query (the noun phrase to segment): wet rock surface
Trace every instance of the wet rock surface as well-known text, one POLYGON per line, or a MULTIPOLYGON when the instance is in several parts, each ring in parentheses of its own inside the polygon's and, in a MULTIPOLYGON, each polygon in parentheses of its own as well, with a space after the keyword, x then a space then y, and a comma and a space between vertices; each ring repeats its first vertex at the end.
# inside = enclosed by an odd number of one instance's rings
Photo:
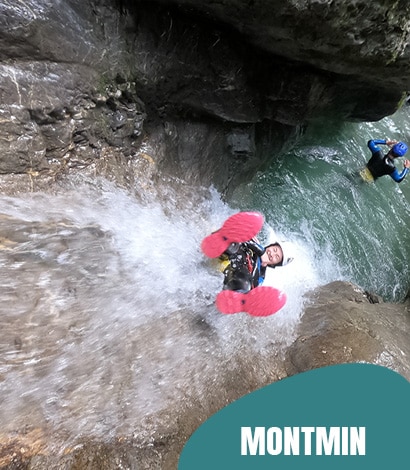
POLYGON ((391 368, 406 378, 410 381, 410 345, 408 340, 410 336, 410 305, 408 300, 403 304, 396 304, 386 303, 379 299, 374 303, 375 296, 371 295, 369 300, 369 294, 352 285, 341 282, 335 282, 320 288, 311 295, 311 305, 307 305, 301 322, 298 328, 298 338, 287 352, 289 364, 287 371, 292 374, 333 364, 356 362, 366 362, 380 365, 391 368))
POLYGON ((101 158, 108 149, 119 150, 127 158, 133 158, 146 145, 156 150, 149 155, 163 169, 204 184, 212 183, 228 194, 238 183, 250 178, 297 138, 310 120, 323 116, 351 120, 377 120, 395 111, 410 85, 407 55, 408 5, 399 1, 392 10, 382 2, 269 2, 220 1, 216 2, 136 2, 105 0, 99 2, 66 0, 58 4, 34 0, 22 3, 9 0, 1 5, 0 42, 1 46, 0 87, 2 125, 0 129, 0 173, 58 174, 74 168, 83 168, 101 158))
MULTIPOLYGON (((104 176, 143 201, 161 174, 171 173, 199 184, 213 184, 226 193, 259 170, 297 138, 311 119, 326 116, 355 120, 376 120, 393 112, 409 87, 408 2, 396 2, 393 8, 380 1, 324 2, 298 1, 265 2, 225 1, 132 2, 67 0, 58 2, 7 0, 0 5, 0 169, 2 194, 49 192, 59 195, 65 176, 81 171, 90 176, 104 176)), ((2 264, 1 352, 4 359, 0 379, 7 393, 2 401, 3 427, 0 439, 0 467, 7 469, 83 469, 120 468, 175 469, 181 449, 194 430, 212 414, 243 395, 287 376, 335 363, 363 361, 390 367, 409 379, 409 304, 385 304, 376 296, 341 282, 316 289, 309 298, 294 341, 283 355, 274 343, 266 353, 251 352, 246 362, 239 353, 227 355, 208 318, 212 316, 211 300, 187 323, 188 312, 178 310, 162 321, 129 329, 118 320, 116 337, 111 320, 90 328, 95 314, 113 310, 121 299, 135 306, 134 291, 115 297, 112 304, 84 305, 79 299, 98 299, 97 278, 104 292, 113 292, 113 275, 121 286, 131 282, 111 245, 112 233, 92 224, 75 222, 59 215, 51 222, 1 216, 0 252, 2 264), (165 393, 161 406, 135 410, 123 396, 136 389, 132 372, 137 368, 150 386, 139 393, 157 403, 156 386, 167 381, 166 371, 151 366, 173 358, 171 335, 180 347, 196 343, 172 364, 174 393, 165 393), (98 413, 108 403, 121 417, 121 425, 99 421, 98 413), (20 415, 11 399, 23 388, 26 392, 20 415), (97 411, 83 419, 81 408, 91 402, 97 411), (191 362, 198 347, 206 352, 205 359, 191 362), (37 389, 50 391, 44 403, 36 396, 37 389), (82 434, 70 433, 73 422, 81 422, 82 434), (91 388, 82 387, 89 377, 95 378, 91 388), (88 434, 89 428, 101 431, 98 437, 88 434), (77 361, 67 363, 62 350, 77 361), (130 373, 119 376, 124 363, 130 373), (95 367, 99 363, 109 364, 108 369, 95 367), (89 351, 95 361, 87 362, 89 351)))

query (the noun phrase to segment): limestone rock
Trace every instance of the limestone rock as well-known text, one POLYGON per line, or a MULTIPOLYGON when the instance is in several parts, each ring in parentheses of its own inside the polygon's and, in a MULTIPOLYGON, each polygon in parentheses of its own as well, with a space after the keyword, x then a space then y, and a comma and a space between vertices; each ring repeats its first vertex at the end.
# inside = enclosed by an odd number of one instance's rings
POLYGON ((341 282, 334 282, 319 289, 311 294, 310 301, 307 305, 298 330, 297 339, 287 353, 288 361, 287 371, 292 374, 328 365, 355 362, 367 362, 391 368, 410 380, 410 345, 409 341, 410 333, 410 305, 408 300, 405 304, 396 304, 380 302, 371 302, 365 292, 352 285, 341 282))
POLYGON ((100 1, 63 0, 58 3, 30 0, 25 2, 9 1, 0 5, 0 115, 3 124, 0 129, 0 173, 38 173, 49 176, 90 165, 107 153, 105 147, 119 149, 126 157, 133 158, 145 143, 157 148, 157 167, 204 184, 214 183, 225 194, 264 168, 276 154, 292 143, 311 120, 323 116, 346 120, 376 120, 395 112, 409 86, 408 36, 410 8, 406 2, 396 2, 393 7, 382 2, 290 0, 269 2, 233 0, 195 2, 190 0, 151 2, 148 10, 145 2, 104 0, 100 1))

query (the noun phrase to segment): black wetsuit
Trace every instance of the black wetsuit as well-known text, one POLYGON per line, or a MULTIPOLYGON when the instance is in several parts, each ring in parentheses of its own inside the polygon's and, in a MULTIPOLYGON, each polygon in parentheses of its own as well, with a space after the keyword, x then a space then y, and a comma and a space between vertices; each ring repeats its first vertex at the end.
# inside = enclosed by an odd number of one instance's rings
POLYGON ((386 144, 386 140, 368 140, 368 146, 372 153, 372 156, 368 162, 367 167, 375 180, 379 177, 386 175, 390 175, 396 182, 401 182, 404 178, 408 172, 408 168, 404 168, 402 172, 400 173, 395 166, 393 159, 383 153, 378 144, 386 144))
POLYGON ((265 251, 263 247, 254 241, 247 241, 249 242, 232 244, 222 257, 229 259, 229 263, 224 272, 224 278, 223 289, 247 292, 256 287, 263 282, 265 276, 266 268, 261 267, 261 257, 265 251))

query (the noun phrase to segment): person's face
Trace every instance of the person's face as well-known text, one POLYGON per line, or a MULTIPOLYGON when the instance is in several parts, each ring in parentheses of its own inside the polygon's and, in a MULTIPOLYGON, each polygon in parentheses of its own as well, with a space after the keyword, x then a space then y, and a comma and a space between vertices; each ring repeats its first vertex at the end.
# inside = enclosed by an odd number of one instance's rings
POLYGON ((274 245, 266 248, 265 252, 262 256, 261 259, 261 263, 263 267, 265 267, 269 265, 274 266, 282 262, 283 258, 282 248, 278 245, 274 245))

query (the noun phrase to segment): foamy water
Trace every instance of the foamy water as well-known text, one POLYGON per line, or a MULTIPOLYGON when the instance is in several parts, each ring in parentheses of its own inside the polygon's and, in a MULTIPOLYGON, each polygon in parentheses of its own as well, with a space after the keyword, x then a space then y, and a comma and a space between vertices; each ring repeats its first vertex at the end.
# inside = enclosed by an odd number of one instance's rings
MULTIPOLYGON (((309 253, 300 241, 294 240, 295 251, 300 253, 289 266, 270 271, 266 283, 285 290, 289 302, 278 314, 265 319, 254 319, 245 314, 224 316, 215 309, 214 299, 222 284, 222 274, 216 271, 199 250, 202 238, 220 225, 227 216, 238 210, 223 203, 216 191, 185 187, 182 198, 168 187, 165 194, 144 202, 104 181, 81 181, 62 189, 60 194, 30 194, 17 197, 3 197, 0 218, 2 293, 0 347, 0 394, 2 401, 0 417, 4 433, 26 428, 44 428, 56 438, 74 440, 85 435, 107 438, 133 430, 138 425, 143 435, 145 429, 144 420, 173 403, 182 402, 190 397, 204 398, 219 365, 241 356, 244 362, 251 351, 263 354, 268 347, 284 348, 292 341, 294 328, 301 314, 304 293, 319 283, 318 274, 313 270, 309 253)), ((262 234, 264 241, 277 236, 267 223, 262 234)))

